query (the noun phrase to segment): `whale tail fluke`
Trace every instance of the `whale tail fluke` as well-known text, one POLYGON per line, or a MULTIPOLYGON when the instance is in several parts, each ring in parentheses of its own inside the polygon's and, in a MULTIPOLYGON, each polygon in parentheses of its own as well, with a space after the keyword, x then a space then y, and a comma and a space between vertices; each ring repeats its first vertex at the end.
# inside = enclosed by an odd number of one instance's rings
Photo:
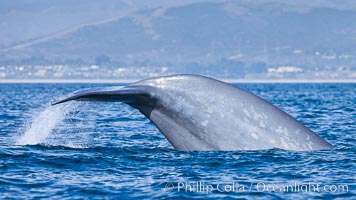
POLYGON ((299 151, 331 149, 331 145, 288 114, 255 95, 238 88, 214 79, 191 75, 176 75, 171 76, 148 79, 125 86, 105 87, 79 90, 51 104, 54 105, 73 100, 86 101, 101 101, 122 102, 137 109, 145 116, 150 119, 176 149, 187 151, 224 150, 259 150, 276 148, 299 151), (227 103, 230 99, 232 103, 227 103))
POLYGON ((119 102, 132 103, 136 102, 137 99, 143 96, 148 96, 147 92, 144 91, 138 88, 129 86, 123 87, 119 87, 115 86, 117 87, 109 87, 93 88, 81 90, 75 92, 69 95, 69 96, 56 101, 51 104, 52 105, 60 104, 65 102, 74 100, 85 101, 106 101, 119 102))

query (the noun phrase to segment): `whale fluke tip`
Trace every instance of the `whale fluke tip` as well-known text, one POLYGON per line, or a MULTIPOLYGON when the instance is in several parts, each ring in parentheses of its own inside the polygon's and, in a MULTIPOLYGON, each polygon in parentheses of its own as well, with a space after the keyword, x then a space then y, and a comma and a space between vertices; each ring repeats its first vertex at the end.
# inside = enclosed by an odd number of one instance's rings
POLYGON ((61 99, 58 100, 51 103, 52 106, 70 101, 74 100, 83 101, 110 101, 123 102, 127 103, 134 102, 137 97, 147 95, 147 91, 144 91, 135 87, 129 86, 125 86, 127 87, 114 87, 96 88, 86 89, 77 91, 73 93, 68 97, 61 99))

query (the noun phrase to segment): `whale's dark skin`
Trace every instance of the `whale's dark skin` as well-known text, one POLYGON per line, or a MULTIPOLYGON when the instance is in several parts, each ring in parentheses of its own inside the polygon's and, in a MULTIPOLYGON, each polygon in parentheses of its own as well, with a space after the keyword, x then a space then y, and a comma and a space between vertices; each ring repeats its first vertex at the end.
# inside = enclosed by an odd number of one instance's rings
POLYGON ((174 75, 143 80, 123 87, 114 87, 94 88, 75 92, 67 98, 57 101, 53 105, 73 100, 102 101, 118 101, 123 102, 137 109, 153 122, 175 149, 187 151, 222 150, 226 151, 235 150, 259 150, 276 148, 297 151, 332 149, 332 146, 309 129, 286 113, 264 100, 252 94, 232 85, 210 78, 194 75, 174 75))

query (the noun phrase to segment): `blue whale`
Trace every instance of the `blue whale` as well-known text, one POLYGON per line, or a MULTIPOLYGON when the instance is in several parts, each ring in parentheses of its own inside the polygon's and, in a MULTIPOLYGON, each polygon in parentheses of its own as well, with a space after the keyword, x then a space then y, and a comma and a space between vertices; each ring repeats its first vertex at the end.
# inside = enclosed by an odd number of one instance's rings
POLYGON ((123 87, 111 87, 93 88, 74 92, 68 97, 53 103, 53 105, 73 100, 96 101, 116 101, 123 102, 137 109, 154 123, 156 127, 160 130, 175 149, 186 151, 196 151, 219 150, 225 151, 240 150, 260 150, 276 148, 295 151, 302 151, 332 149, 331 145, 302 124, 278 108, 257 96, 232 85, 211 78, 194 75, 174 75, 143 80, 123 87))

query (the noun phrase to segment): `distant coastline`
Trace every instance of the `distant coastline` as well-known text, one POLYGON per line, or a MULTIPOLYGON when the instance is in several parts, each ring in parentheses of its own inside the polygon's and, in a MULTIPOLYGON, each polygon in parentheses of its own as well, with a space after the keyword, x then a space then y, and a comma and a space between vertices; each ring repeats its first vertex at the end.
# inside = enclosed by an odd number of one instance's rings
MULTIPOLYGON (((107 84, 111 83, 124 84, 136 82, 145 78, 140 79, 119 79, 115 80, 111 79, 0 79, 0 84, 9 83, 72 83, 95 84, 107 84)), ((312 80, 302 79, 222 79, 216 78, 222 81, 230 83, 356 83, 356 79, 316 79, 312 80)))

